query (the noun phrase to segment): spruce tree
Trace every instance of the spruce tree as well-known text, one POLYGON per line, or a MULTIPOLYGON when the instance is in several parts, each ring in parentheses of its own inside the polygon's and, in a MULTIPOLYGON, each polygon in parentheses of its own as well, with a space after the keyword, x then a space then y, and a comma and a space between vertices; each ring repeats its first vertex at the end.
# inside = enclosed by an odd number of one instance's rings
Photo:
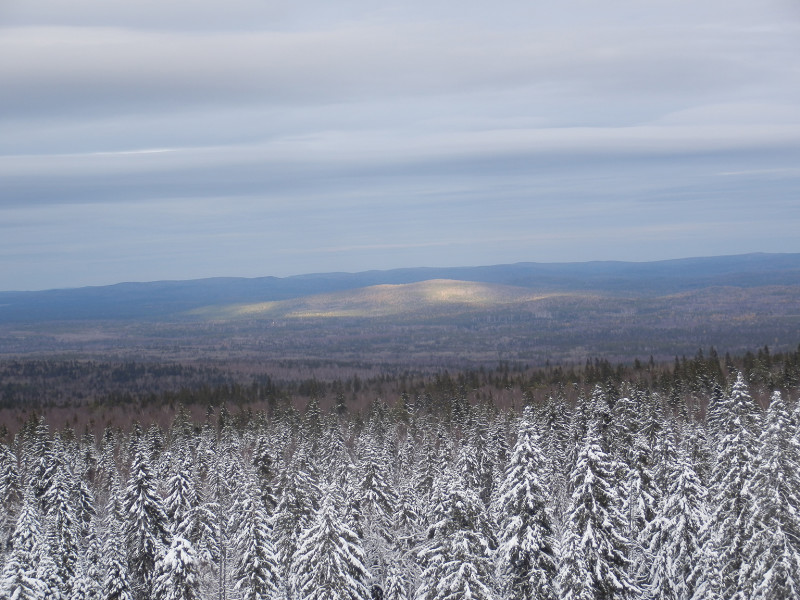
MULTIPOLYGON (((626 529, 626 520, 621 512, 622 504, 618 494, 616 475, 619 467, 603 449, 597 419, 590 419, 584 442, 578 456, 570 478, 572 493, 566 519, 567 527, 572 529, 570 536, 573 546, 570 550, 573 562, 581 560, 589 579, 581 583, 582 589, 568 591, 573 597, 580 598, 587 594, 597 599, 618 600, 636 598, 639 591, 628 575, 629 564, 626 552, 628 541, 624 534, 626 529)), ((568 569, 574 569, 573 565, 568 565, 568 569)))
POLYGON ((740 573, 740 598, 751 600, 774 600, 800 597, 800 501, 800 446, 795 439, 791 417, 779 393, 774 392, 760 438, 752 477, 746 483, 743 494, 754 508, 750 517, 745 538, 743 567, 740 573))
POLYGON ((27 490, 20 514, 17 520, 11 541, 13 549, 4 566, 0 588, 0 597, 4 600, 44 600, 46 590, 44 582, 40 579, 37 569, 39 561, 43 534, 37 509, 33 490, 27 490))
POLYGON ((292 565, 290 586, 297 600, 368 600, 370 596, 367 583, 370 576, 364 564, 364 554, 357 535, 339 517, 340 508, 336 491, 330 488, 311 523, 301 534, 292 565))
POLYGON ((153 576, 152 593, 153 600, 200 600, 198 567, 196 555, 192 543, 179 535, 174 535, 170 546, 156 563, 153 576))
MULTIPOLYGON (((438 485, 437 504, 432 513, 434 520, 428 531, 429 542, 418 553, 424 569, 416 595, 417 600, 456 600, 460 598, 471 598, 475 600, 494 600, 496 596, 493 588, 493 556, 496 546, 484 504, 474 489, 467 487, 460 476, 446 471, 443 479, 438 485)), ((466 449, 462 449, 456 469, 466 462, 466 449)))
POLYGON ((742 374, 740 372, 728 400, 721 404, 728 405, 728 411, 719 415, 716 459, 713 467, 710 487, 711 517, 703 531, 704 562, 695 596, 697 599, 719 597, 729 599, 742 592, 739 581, 747 542, 747 524, 751 518, 752 504, 743 491, 752 475, 756 451, 756 439, 754 433, 758 418, 756 406, 749 394, 742 374))
POLYGON ((656 517, 648 526, 645 533, 650 542, 648 550, 649 561, 643 565, 649 575, 644 597, 654 600, 689 600, 695 595, 697 579, 695 568, 702 556, 701 531, 708 518, 706 508, 706 490, 696 473, 686 451, 682 451, 670 475, 671 484, 656 517))
POLYGON ((281 588, 278 564, 272 539, 266 505, 258 487, 250 476, 241 499, 235 507, 238 523, 238 531, 235 538, 235 543, 238 553, 238 559, 233 576, 235 587, 242 595, 242 600, 269 600, 275 597, 281 588))
POLYGON ((500 531, 497 554, 499 570, 504 575, 510 595, 519 600, 550 600, 555 598, 554 583, 557 572, 557 561, 554 548, 554 527, 547 503, 548 495, 542 481, 546 462, 540 447, 540 439, 534 427, 530 407, 526 407, 524 416, 520 424, 518 436, 502 481, 494 508, 500 531))
POLYGON ((161 500, 156 491, 156 482, 149 465, 149 461, 143 449, 139 448, 136 452, 132 466, 129 481, 123 497, 123 520, 128 549, 129 564, 136 595, 140 600, 150 600, 151 594, 153 573, 157 559, 169 544, 168 520, 161 500))
POLYGON ((102 581, 100 596, 101 600, 134 600, 132 583, 129 571, 122 528, 114 515, 110 512, 106 528, 106 538, 104 546, 103 560, 105 575, 102 581))
POLYGON ((583 551, 582 544, 575 530, 567 525, 564 530, 559 547, 559 568, 556 582, 559 600, 595 600, 595 593, 592 587, 592 577, 588 570, 583 551))
POLYGON ((13 532, 21 498, 20 483, 16 457, 9 447, 0 442, 0 559, 3 554, 13 532))
POLYGON ((273 519, 273 527, 278 558, 286 573, 290 570, 300 535, 309 525, 319 505, 320 492, 317 472, 313 465, 301 449, 284 472, 281 482, 281 492, 273 519))
POLYGON ((53 475, 50 486, 43 497, 44 503, 48 508, 47 516, 50 526, 52 553, 58 572, 58 577, 62 583, 62 592, 65 597, 69 597, 72 581, 75 575, 80 553, 79 541, 80 533, 80 527, 73 503, 71 501, 71 488, 76 487, 72 475, 63 467, 53 475))

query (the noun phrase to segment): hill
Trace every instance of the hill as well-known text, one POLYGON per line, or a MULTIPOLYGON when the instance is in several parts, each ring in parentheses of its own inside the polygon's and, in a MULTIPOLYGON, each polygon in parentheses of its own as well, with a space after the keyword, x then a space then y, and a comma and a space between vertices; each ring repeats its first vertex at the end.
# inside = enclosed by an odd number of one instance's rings
POLYGON ((122 283, 109 286, 29 292, 0 292, 0 323, 40 323, 45 321, 173 319, 191 311, 206 307, 265 303, 382 285, 408 284, 443 279, 527 288, 537 294, 586 292, 604 296, 656 297, 714 287, 754 288, 764 286, 800 286, 800 254, 748 254, 735 256, 683 259, 649 262, 524 263, 477 267, 401 269, 355 273, 331 273, 302 275, 290 277, 227 278, 139 283, 122 283))
POLYGON ((307 296, 290 300, 223 306, 212 306, 194 310, 189 313, 195 317, 211 319, 260 318, 304 319, 315 318, 376 318, 397 317, 425 319, 437 315, 453 316, 460 313, 502 309, 538 300, 549 296, 535 293, 525 288, 476 282, 438 279, 408 284, 383 284, 352 290, 307 296))
POLYGON ((290 278, 224 279, 120 285, 97 288, 0 294, 0 357, 59 357, 249 365, 248 370, 269 363, 357 365, 425 369, 496 364, 501 361, 531 364, 578 362, 600 356, 613 361, 631 361, 635 358, 665 360, 712 346, 723 352, 742 354, 765 346, 792 351, 800 340, 800 255, 745 255, 741 256, 642 263, 523 264, 453 269, 411 269, 350 274, 321 274, 290 278))

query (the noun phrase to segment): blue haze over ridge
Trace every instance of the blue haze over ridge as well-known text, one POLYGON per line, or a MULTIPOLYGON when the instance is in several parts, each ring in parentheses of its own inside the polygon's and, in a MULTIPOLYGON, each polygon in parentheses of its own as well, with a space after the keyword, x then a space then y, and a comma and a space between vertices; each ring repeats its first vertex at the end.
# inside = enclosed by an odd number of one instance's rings
POLYGON ((800 254, 775 254, 758 253, 730 256, 694 258, 647 262, 600 261, 576 263, 525 263, 472 267, 410 268, 352 273, 319 273, 288 277, 230 278, 225 277, 183 281, 161 281, 29 292, 0 292, 0 323, 69 320, 105 320, 184 318, 183 312, 206 306, 263 302, 353 289, 382 284, 404 284, 436 279, 447 279, 524 287, 541 292, 584 292, 631 297, 654 297, 713 287, 800 286, 800 254))

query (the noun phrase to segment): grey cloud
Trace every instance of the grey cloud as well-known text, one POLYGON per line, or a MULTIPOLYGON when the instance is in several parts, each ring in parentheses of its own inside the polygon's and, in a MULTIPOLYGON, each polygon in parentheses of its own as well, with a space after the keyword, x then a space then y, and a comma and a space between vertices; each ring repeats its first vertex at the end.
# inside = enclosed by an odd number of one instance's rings
POLYGON ((644 9, 640 0, 570 0, 552 4, 512 0, 501 7, 477 1, 411 0, 381 3, 364 0, 293 2, 273 0, 144 0, 135 3, 121 0, 8 0, 0 8, 0 288, 45 287, 137 279, 276 274, 433 264, 481 264, 527 260, 641 259, 754 251, 797 251, 800 177, 800 85, 795 64, 800 51, 800 15, 787 0, 651 0, 644 9))
MULTIPOLYGON (((376 25, 307 32, 160 32, 107 28, 21 28, 4 30, 0 42, 2 54, 18 58, 0 63, 0 74, 5 84, 0 92, 0 106, 6 119, 14 115, 137 111, 223 103, 318 104, 373 98, 471 92, 485 89, 533 87, 534 95, 555 96, 592 93, 601 97, 697 94, 722 87, 734 91, 764 77, 764 64, 742 58, 740 36, 719 35, 691 30, 639 32, 624 30, 547 33, 532 38, 528 32, 507 33, 439 26, 412 24, 392 27, 376 25), (711 53, 699 47, 713 45, 711 53)), ((760 39, 771 34, 750 33, 760 39)))

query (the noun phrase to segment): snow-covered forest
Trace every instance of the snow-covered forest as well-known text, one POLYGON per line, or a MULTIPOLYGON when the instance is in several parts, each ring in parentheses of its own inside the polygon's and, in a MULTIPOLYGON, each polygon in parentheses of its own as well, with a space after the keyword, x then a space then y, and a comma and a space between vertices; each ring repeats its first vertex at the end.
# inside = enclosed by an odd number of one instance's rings
POLYGON ((377 400, 366 413, 326 413, 313 400, 303 412, 288 408, 241 418, 219 410, 197 425, 181 412, 169 429, 107 430, 102 436, 50 430, 42 419, 33 419, 0 450, 1 600, 100 600, 362 600, 444 600, 779 599, 800 598, 800 406, 775 391, 766 410, 755 401, 742 375, 728 389, 710 388, 691 401, 629 387, 598 386, 572 404, 558 395, 515 412, 453 398, 445 409, 422 398, 389 407, 377 400))

